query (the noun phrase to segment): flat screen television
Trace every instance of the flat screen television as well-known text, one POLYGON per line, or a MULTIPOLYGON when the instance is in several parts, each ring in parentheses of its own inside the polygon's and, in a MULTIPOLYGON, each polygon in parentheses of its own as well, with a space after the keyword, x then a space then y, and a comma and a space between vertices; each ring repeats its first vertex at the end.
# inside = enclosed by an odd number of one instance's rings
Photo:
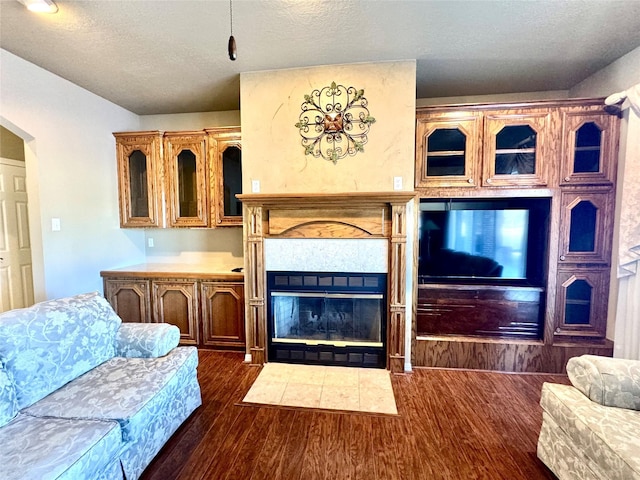
POLYGON ((419 228, 419 262, 418 266, 419 280, 423 283, 468 283, 543 286, 546 274, 550 202, 550 198, 508 198, 504 199, 422 199, 420 203, 419 228))

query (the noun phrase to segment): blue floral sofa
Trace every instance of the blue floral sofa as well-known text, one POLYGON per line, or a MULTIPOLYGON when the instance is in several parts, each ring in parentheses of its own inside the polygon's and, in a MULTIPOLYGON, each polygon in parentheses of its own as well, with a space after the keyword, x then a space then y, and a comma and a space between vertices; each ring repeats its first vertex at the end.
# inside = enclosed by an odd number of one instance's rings
POLYGON ((540 401, 543 411, 543 422, 538 442, 537 455, 556 475, 560 480, 640 480, 640 361, 618 359, 588 355, 569 359, 567 366, 567 374, 572 385, 544 383, 540 401))
POLYGON ((195 347, 178 347, 179 329, 167 324, 139 324, 123 323, 106 300, 97 293, 88 293, 62 299, 43 302, 28 308, 14 310, 0 314, 0 476, 3 480, 24 479, 88 479, 137 479, 173 433, 202 402, 197 376, 198 355, 195 347))

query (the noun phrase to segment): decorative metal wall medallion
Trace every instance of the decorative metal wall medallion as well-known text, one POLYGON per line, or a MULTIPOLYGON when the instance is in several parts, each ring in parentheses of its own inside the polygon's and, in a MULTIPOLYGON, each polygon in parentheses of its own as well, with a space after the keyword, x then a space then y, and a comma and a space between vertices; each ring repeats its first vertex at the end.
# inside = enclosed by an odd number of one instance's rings
POLYGON ((313 90, 310 95, 305 95, 305 100, 302 104, 299 120, 295 125, 299 130, 306 155, 321 157, 334 163, 348 155, 353 156, 358 152, 364 151, 364 146, 368 140, 367 135, 371 125, 375 122, 375 118, 371 116, 367 107, 368 102, 364 95, 364 89, 357 90, 353 87, 347 87, 334 83, 319 90, 313 90))

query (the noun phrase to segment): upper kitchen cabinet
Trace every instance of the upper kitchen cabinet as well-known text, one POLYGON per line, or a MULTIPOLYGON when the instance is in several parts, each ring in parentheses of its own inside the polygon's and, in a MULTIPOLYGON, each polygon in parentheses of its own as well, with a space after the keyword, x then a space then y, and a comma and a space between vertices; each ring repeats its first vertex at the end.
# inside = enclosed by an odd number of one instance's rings
POLYGON ((162 139, 162 133, 157 131, 114 133, 116 141, 120 213, 120 227, 162 227, 162 189, 163 167, 161 159, 162 139))
POLYGON ((242 226, 242 205, 235 195, 242 193, 242 155, 240 127, 224 127, 226 128, 207 129, 209 151, 210 173, 210 193, 212 200, 212 226, 242 226))
POLYGON ((590 185, 597 184, 610 185, 614 183, 618 137, 618 118, 604 112, 599 108, 580 107, 563 112, 562 120, 562 158, 560 184, 564 186, 569 185, 590 185))
POLYGON ((171 227, 209 227, 209 190, 208 185, 206 136, 205 132, 166 132, 164 138, 165 182, 167 205, 167 224, 171 227))
POLYGON ((463 112, 437 114, 427 117, 418 116, 416 128, 417 140, 417 149, 415 187, 472 187, 478 184, 481 142, 479 140, 481 118, 477 112, 463 112))

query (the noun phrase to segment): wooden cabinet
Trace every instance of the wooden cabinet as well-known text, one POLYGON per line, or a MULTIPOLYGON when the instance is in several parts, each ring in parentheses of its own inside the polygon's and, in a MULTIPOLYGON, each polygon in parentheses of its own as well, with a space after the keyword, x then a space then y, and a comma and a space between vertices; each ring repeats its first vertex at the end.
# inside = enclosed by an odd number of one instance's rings
MULTIPOLYGON (((472 289, 449 278, 446 292, 419 284, 417 323, 419 333, 438 335, 497 336, 514 337, 519 324, 527 328, 525 337, 542 341, 551 346, 555 341, 605 343, 615 206, 615 186, 619 132, 619 118, 605 113, 603 99, 577 99, 513 104, 489 104, 423 107, 417 110, 415 187, 423 199, 441 199, 452 209, 453 200, 465 201, 474 197, 487 201, 505 197, 518 198, 549 198, 550 206, 544 222, 537 222, 540 232, 530 232, 527 241, 545 245, 540 267, 542 280, 529 283, 545 292, 540 299, 541 316, 536 336, 531 317, 523 322, 520 311, 508 310, 509 302, 493 304, 485 294, 470 299, 465 297, 472 289)), ((430 245, 429 236, 447 233, 437 224, 419 225, 420 249, 430 245)), ((472 279, 469 283, 491 285, 491 280, 472 279)))
POLYGON ((609 290, 609 268, 577 267, 567 269, 563 267, 558 269, 557 277, 558 283, 556 294, 556 323, 554 333, 556 337, 591 338, 601 339, 606 335, 607 302, 609 290))
POLYGON ((152 289, 153 318, 156 323, 169 323, 179 327, 181 334, 181 343, 185 345, 199 345, 198 309, 197 282, 192 280, 173 280, 152 280, 152 289))
POLYGON ((484 133, 482 175, 482 186, 543 186, 547 184, 547 176, 546 167, 548 160, 551 137, 550 126, 550 112, 547 110, 487 112, 484 117, 484 133))
POLYGON ((617 148, 619 140, 619 132, 617 118, 604 112, 588 108, 576 108, 568 111, 564 111, 562 115, 562 148, 560 186, 577 185, 595 185, 599 184, 612 185, 615 180, 617 148))
POLYGON ((164 153, 166 177, 165 187, 167 195, 167 224, 172 227, 209 227, 209 202, 206 148, 206 137, 204 133, 190 132, 192 133, 174 132, 164 134, 164 153))
POLYGON ((242 226, 242 204, 235 196, 242 193, 242 155, 240 130, 236 127, 207 129, 209 145, 211 198, 215 200, 212 210, 213 217, 211 223, 216 226, 242 226))
POLYGON ((159 323, 169 323, 179 327, 181 334, 180 343, 184 345, 195 345, 201 348, 209 348, 245 350, 244 294, 243 275, 236 273, 215 273, 189 272, 183 268, 179 269, 163 266, 152 266, 144 265, 128 269, 103 271, 104 295, 119 316, 126 322, 159 323))
POLYGON ((546 186, 548 182, 547 169, 552 143, 551 120, 551 109, 533 109, 504 108, 493 110, 435 111, 431 113, 419 113, 417 119, 416 171, 415 188, 436 187, 532 187, 546 186))
POLYGON ((202 341, 204 345, 212 347, 224 346, 245 347, 244 322, 244 287, 242 283, 215 282, 201 282, 202 322, 203 337, 202 341))
POLYGON ((422 117, 418 116, 416 129, 417 137, 415 187, 472 187, 478 184, 481 147, 480 137, 481 127, 481 116, 476 112, 439 113, 422 117))
POLYGON ((614 210, 614 194, 613 190, 597 191, 582 188, 578 190, 562 191, 560 195, 561 212, 560 217, 559 259, 560 263, 587 263, 608 265, 610 261, 614 210))
POLYGON ((161 132, 154 131, 131 133, 114 133, 117 149, 117 164, 119 195, 120 223, 121 227, 162 227, 162 165, 161 158, 162 136, 161 132))
POLYGON ((150 284, 149 280, 126 279, 122 280, 118 279, 110 279, 104 281, 104 294, 116 312, 124 322, 143 323, 151 321, 151 307, 150 284))
POLYGON ((163 132, 155 131, 114 133, 116 139, 121 227, 217 227, 242 225, 242 206, 236 195, 242 192, 241 139, 239 127, 222 127, 197 131, 163 132))

